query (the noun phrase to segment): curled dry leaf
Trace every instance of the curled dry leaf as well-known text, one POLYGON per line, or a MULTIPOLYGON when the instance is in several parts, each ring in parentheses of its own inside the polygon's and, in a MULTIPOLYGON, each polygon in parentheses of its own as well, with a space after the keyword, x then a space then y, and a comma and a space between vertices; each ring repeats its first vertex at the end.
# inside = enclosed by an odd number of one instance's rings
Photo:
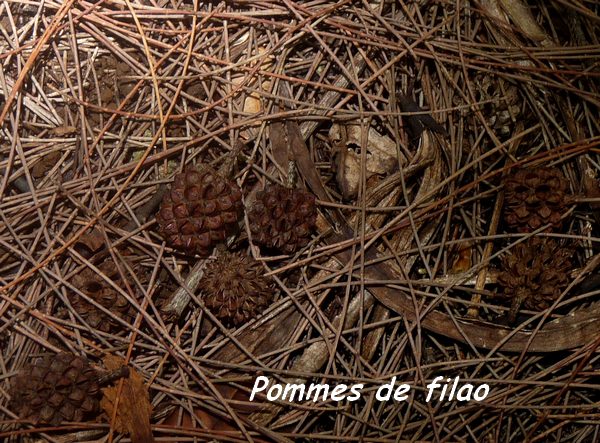
MULTIPOLYGON (((109 418, 115 430, 121 433, 129 434, 133 443, 149 443, 154 441, 150 424, 150 419, 152 412, 152 406, 149 400, 149 393, 141 375, 134 369, 130 367, 129 376, 114 386, 102 389, 103 395, 100 405, 109 418)), ((127 363, 121 358, 108 354, 102 361, 108 370, 117 370, 127 363)))
MULTIPOLYGON (((345 198, 352 198, 357 195, 361 179, 361 153, 357 150, 366 148, 366 180, 375 175, 386 175, 399 167, 397 143, 389 137, 381 134, 373 127, 369 127, 367 136, 363 137, 363 132, 366 128, 366 124, 350 124, 346 125, 334 124, 330 130, 329 135, 330 140, 337 150, 338 154, 336 158, 337 166, 337 180, 345 198), (363 146, 363 138, 366 139, 366 146, 363 146)), ((400 165, 404 165, 407 159, 401 154, 400 165)))
POLYGON ((535 19, 527 5, 520 0, 498 0, 502 8, 510 17, 519 30, 529 38, 546 46, 551 44, 551 40, 544 31, 535 19))

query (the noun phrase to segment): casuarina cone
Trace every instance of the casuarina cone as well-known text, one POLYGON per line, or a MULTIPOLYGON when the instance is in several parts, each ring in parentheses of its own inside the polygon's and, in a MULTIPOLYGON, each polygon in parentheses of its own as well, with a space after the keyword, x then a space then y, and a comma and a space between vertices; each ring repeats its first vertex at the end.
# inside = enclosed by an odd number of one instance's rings
POLYGON ((561 216, 567 208, 571 201, 571 196, 568 191, 568 181, 559 169, 551 167, 538 167, 518 170, 506 177, 504 184, 505 188, 505 201, 504 218, 508 227, 519 232, 531 232, 547 224, 556 229, 561 228, 561 216))
POLYGON ((71 353, 64 352, 59 354, 45 355, 36 359, 22 368, 11 382, 11 401, 10 408, 21 418, 39 424, 57 425, 64 422, 81 422, 85 416, 98 412, 99 408, 98 392, 98 372, 91 367, 87 359, 71 353))
POLYGON ((311 233, 316 223, 316 215, 315 196, 304 190, 286 188, 280 185, 268 185, 265 190, 257 193, 256 200, 249 211, 248 215, 253 241, 257 244, 289 254, 308 244, 311 238, 311 233))
POLYGON ((163 198, 157 217, 160 232, 164 237, 169 245, 188 254, 198 254, 202 256, 208 256, 216 245, 226 240, 228 236, 236 232, 243 212, 242 197, 241 191, 235 183, 226 179, 210 168, 205 166, 200 168, 189 168, 184 172, 176 175, 173 184, 163 198))
POLYGON ((273 297, 273 286, 270 279, 264 276, 264 272, 262 266, 252 258, 242 253, 232 253, 224 252, 216 260, 208 264, 200 283, 200 288, 202 292, 205 306, 222 322, 227 325, 238 326, 258 316, 268 305, 273 297))
POLYGON ((518 244, 502 259, 502 266, 498 281, 504 290, 503 297, 512 303, 509 313, 509 322, 514 323, 519 310, 523 307, 530 310, 539 311, 549 308, 558 298, 562 292, 569 284, 569 272, 571 268, 570 258, 573 252, 552 239, 535 237, 518 244))

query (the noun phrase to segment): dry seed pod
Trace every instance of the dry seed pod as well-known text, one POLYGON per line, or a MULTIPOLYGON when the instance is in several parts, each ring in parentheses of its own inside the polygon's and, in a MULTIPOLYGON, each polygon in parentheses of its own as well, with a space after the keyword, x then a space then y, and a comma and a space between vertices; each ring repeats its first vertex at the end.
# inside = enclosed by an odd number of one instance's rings
POLYGON ((538 167, 518 170, 507 176, 504 182, 505 192, 505 199, 504 218, 508 226, 520 232, 531 232, 547 224, 551 224, 555 228, 559 229, 561 225, 561 215, 567 208, 572 200, 571 196, 568 192, 568 181, 559 169, 551 167, 538 167))
POLYGON ((228 236, 236 232, 239 227, 238 223, 241 217, 243 210, 241 190, 236 184, 224 178, 207 166, 200 169, 190 168, 182 173, 176 175, 172 186, 164 196, 157 217, 159 230, 170 246, 190 254, 198 254, 202 256, 208 256, 216 245, 226 240, 228 236))
POLYGON ((564 247, 552 239, 535 237, 518 244, 507 254, 502 259, 502 267, 497 280, 504 289, 503 297, 511 302, 511 308, 509 312, 509 322, 514 324, 518 311, 523 307, 531 310, 540 311, 549 308, 558 298, 563 290, 568 286, 571 263, 572 250, 564 247))
POLYGON ((256 200, 248 212, 249 223, 254 242, 268 248, 273 248, 289 254, 308 244, 311 237, 311 232, 316 224, 316 215, 315 197, 307 191, 287 188, 277 184, 272 184, 267 186, 264 191, 257 192, 256 200))
POLYGON ((250 257, 241 253, 232 253, 224 252, 214 261, 208 264, 199 286, 202 293, 205 306, 224 324, 238 326, 259 315, 268 305, 273 297, 273 287, 269 279, 263 275, 263 270, 260 264, 250 257))
POLYGON ((11 399, 10 408, 21 418, 39 424, 57 425, 63 422, 79 422, 87 415, 91 415, 99 411, 98 386, 99 373, 91 367, 88 360, 73 353, 64 353, 45 355, 32 361, 21 369, 11 382, 11 399))

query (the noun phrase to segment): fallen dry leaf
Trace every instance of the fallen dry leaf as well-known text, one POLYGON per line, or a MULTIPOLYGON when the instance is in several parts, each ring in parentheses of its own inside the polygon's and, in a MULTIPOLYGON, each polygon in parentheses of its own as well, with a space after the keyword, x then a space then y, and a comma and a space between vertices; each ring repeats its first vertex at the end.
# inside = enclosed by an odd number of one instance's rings
POLYGON ((32 176, 37 179, 38 179, 46 175, 46 173, 52 169, 61 158, 61 151, 55 151, 43 156, 32 168, 32 176))
MULTIPOLYGON (((129 434, 133 443, 150 443, 154 441, 150 424, 150 419, 152 411, 152 406, 149 400, 149 395, 147 387, 144 383, 143 378, 135 369, 130 368, 128 377, 123 379, 112 386, 103 389, 103 397, 101 401, 101 406, 109 418, 114 429, 120 433, 129 434)), ((125 365, 125 361, 121 358, 109 354, 102 360, 107 370, 116 370, 125 365)))
POLYGON ((60 137, 62 136, 74 134, 77 130, 77 128, 73 126, 59 126, 54 128, 50 129, 49 133, 60 137))
POLYGON ((84 256, 88 258, 100 250, 104 246, 105 242, 104 236, 103 236, 101 231, 97 228, 93 228, 85 234, 80 237, 77 241, 75 245, 77 250, 84 256))
POLYGON ((465 242, 459 244, 454 250, 454 254, 452 258, 452 263, 450 271, 450 274, 459 274, 464 273, 470 270, 472 266, 472 258, 473 246, 471 242, 465 242))
MULTIPOLYGON (((345 198, 351 198, 356 197, 362 176, 361 155, 356 149, 364 149, 363 142, 366 141, 366 180, 375 175, 386 175, 399 167, 397 143, 389 137, 381 134, 372 127, 368 129, 366 140, 363 140, 363 133, 366 127, 360 124, 350 124, 346 125, 334 124, 329 133, 329 138, 338 151, 337 160, 337 179, 345 198)), ((407 159, 401 154, 400 164, 404 165, 407 159)))
POLYGON ((542 45, 547 46, 551 44, 551 39, 536 20, 527 5, 522 0, 499 0, 498 2, 503 10, 508 14, 518 29, 522 32, 529 38, 542 44, 542 45))

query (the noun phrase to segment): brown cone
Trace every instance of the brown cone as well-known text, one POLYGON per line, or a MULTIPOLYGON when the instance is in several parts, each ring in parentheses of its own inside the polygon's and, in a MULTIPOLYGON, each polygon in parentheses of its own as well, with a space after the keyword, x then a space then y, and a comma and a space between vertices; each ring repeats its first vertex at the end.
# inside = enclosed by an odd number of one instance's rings
POLYGON ((160 231, 170 246, 190 254, 198 254, 202 256, 209 256, 215 245, 222 242, 238 229, 238 223, 243 212, 242 193, 236 184, 222 177, 213 170, 207 167, 201 169, 191 168, 182 173, 176 175, 173 184, 163 198, 157 217, 160 231))
POLYGON ((514 322, 517 314, 521 307, 531 310, 540 311, 549 308, 558 298, 564 289, 568 286, 571 263, 569 259, 572 255, 572 251, 560 245, 553 239, 534 237, 515 246, 502 260, 502 268, 497 280, 504 289, 503 297, 511 301, 511 309, 509 313, 509 322, 514 322))
POLYGON ((80 422, 85 416, 94 414, 99 411, 98 390, 98 372, 91 367, 87 359, 70 353, 60 353, 40 357, 23 367, 11 381, 11 401, 10 408, 21 418, 39 424, 57 425, 63 422, 80 422))
POLYGON ((311 238, 311 233, 316 223, 316 215, 315 196, 304 190, 286 188, 280 185, 268 185, 265 190, 257 193, 256 199, 248 214, 250 229, 255 243, 269 248, 273 248, 289 254, 308 244, 311 238))
MULTIPOLYGON (((97 303, 127 323, 132 324, 139 311, 116 289, 97 273, 89 268, 84 268, 79 274, 75 275, 71 281, 75 287, 97 303)), ((79 295, 75 294, 69 297, 72 308, 93 328, 105 332, 117 329, 121 326, 115 319, 79 295)), ((128 290, 114 262, 109 259, 98 266, 101 272, 105 275, 118 287, 126 291, 128 290)), ((150 280, 150 274, 144 267, 130 263, 137 277, 142 285, 147 285, 150 280)), ((169 285, 161 284, 154 292, 153 303, 159 308, 168 295, 164 289, 169 285)), ((135 282, 131 281, 128 285, 135 291, 134 298, 141 306, 144 295, 135 282)))
POLYGON ((259 263, 242 253, 229 253, 225 252, 207 266, 199 286, 202 292, 205 305, 220 321, 227 325, 239 326, 257 316, 267 307, 273 297, 273 287, 269 279, 263 275, 263 269, 259 263))
POLYGON ((531 232, 547 224, 551 224, 553 228, 559 229, 561 225, 561 216, 567 208, 571 201, 571 197, 568 191, 569 187, 567 180, 559 169, 551 167, 538 167, 518 170, 506 177, 504 182, 505 198, 504 218, 507 226, 520 232, 531 232))

